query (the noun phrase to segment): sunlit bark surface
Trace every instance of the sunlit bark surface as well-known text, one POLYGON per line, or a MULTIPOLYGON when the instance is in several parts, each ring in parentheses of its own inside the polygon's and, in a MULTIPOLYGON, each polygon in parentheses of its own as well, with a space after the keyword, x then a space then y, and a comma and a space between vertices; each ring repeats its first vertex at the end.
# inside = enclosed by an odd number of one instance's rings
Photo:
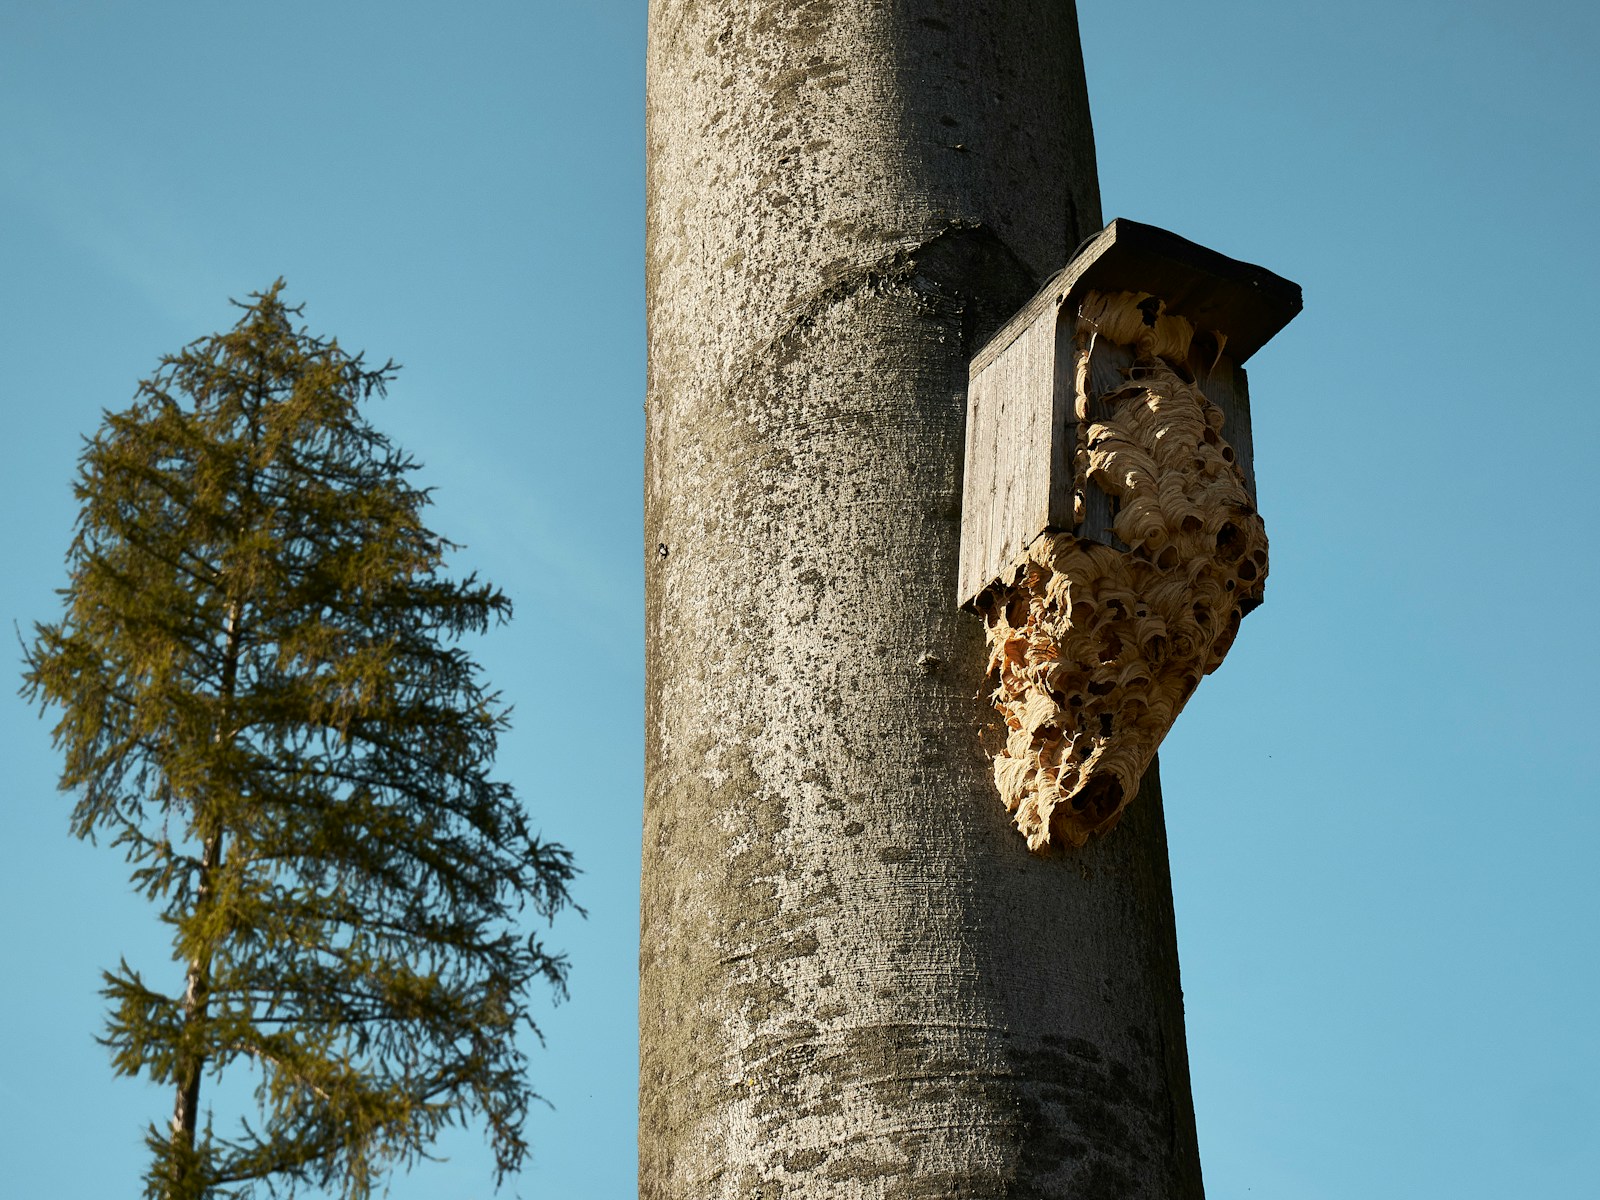
POLYGON ((983 740, 1003 736, 983 700, 984 628, 954 606, 967 357, 1101 221, 1075 16, 1069 4, 845 0, 761 4, 656 0, 651 6, 648 94, 647 758, 641 968, 641 1196, 646 1197, 1196 1197, 1200 1196, 1159 792, 1153 773, 1120 827, 1080 850, 1032 855, 997 801, 983 740))

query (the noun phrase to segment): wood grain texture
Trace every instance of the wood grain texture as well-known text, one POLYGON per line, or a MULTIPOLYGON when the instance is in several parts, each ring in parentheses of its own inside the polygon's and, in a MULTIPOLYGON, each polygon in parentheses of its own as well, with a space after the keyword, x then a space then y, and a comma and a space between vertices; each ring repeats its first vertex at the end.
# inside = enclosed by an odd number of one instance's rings
POLYGON ((965 480, 962 508, 965 530, 958 592, 968 599, 998 575, 1000 567, 1019 560, 1036 533, 1071 518, 1070 458, 1075 422, 1070 409, 1071 389, 1059 386, 1056 321, 1036 318, 969 382, 965 480))
POLYGON ((981 624, 954 608, 967 367, 971 354, 1100 221, 1075 15, 1070 4, 660 1, 651 3, 647 127, 649 385, 646 463, 646 781, 640 979, 640 1193, 646 1200, 771 1197, 1199 1197, 1160 795, 1151 770, 1144 802, 1115 835, 1070 857, 1030 855, 995 802, 981 738, 993 719, 975 696, 985 663, 981 624))

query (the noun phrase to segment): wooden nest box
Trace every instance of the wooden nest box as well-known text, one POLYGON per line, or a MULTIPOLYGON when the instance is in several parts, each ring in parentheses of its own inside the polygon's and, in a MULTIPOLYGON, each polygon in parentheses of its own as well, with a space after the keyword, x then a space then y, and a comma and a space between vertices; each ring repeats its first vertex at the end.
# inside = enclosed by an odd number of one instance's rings
POLYGON ((1087 541, 1125 548, 1112 531, 1116 503, 1081 472, 1082 454, 1098 393, 1109 393, 1127 379, 1129 358, 1108 342, 1101 358, 1083 354, 1082 306, 1090 297, 1132 293, 1152 328, 1160 317, 1179 317, 1193 327, 1185 359, 1169 365, 1191 379, 1223 415, 1222 433, 1253 502, 1255 493, 1249 405, 1243 363, 1302 309, 1300 286, 1260 267, 1232 259, 1159 228, 1119 218, 1097 233, 976 355, 970 364, 958 604, 972 610, 981 594, 1013 568, 1040 535, 1067 532, 1087 541), (1089 373, 1086 396, 1078 396, 1084 364, 1089 373))

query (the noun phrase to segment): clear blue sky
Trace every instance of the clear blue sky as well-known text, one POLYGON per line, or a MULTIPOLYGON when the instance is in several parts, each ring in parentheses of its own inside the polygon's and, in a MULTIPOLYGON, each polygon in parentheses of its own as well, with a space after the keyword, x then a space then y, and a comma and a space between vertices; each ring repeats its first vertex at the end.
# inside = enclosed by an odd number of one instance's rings
MULTIPOLYGON (((1106 213, 1159 224, 1301 282, 1307 311, 1251 363, 1260 495, 1274 550, 1268 600, 1169 738, 1163 757, 1201 1147, 1212 1200, 1493 1200, 1600 1195, 1600 960, 1597 545, 1595 323, 1600 304, 1600 8, 1584 4, 1180 2, 1081 3, 1106 213)), ((54 3, 0 2, 0 616, 23 627, 56 611, 78 443, 165 353, 233 321, 227 301, 285 275, 312 328, 406 368, 374 420, 425 461, 438 527, 518 602, 517 620, 473 647, 518 713, 501 759, 549 834, 577 852, 587 921, 565 916, 551 935, 574 959, 572 1001, 544 1014, 534 1163, 510 1194, 623 1198, 634 1193, 636 911, 641 779, 642 138, 644 0, 439 4, 54 3)), ((155 968, 168 953, 149 907, 129 893, 118 854, 69 840, 47 726, 0 687, 0 753, 10 784, 0 815, 0 1153, 8 1196, 127 1196, 142 1165, 141 1127, 170 1110, 166 1094, 111 1075, 99 1031, 98 971, 123 956, 155 968)), ((487 1196, 489 1164, 475 1130, 393 1187, 396 1198, 487 1196)))

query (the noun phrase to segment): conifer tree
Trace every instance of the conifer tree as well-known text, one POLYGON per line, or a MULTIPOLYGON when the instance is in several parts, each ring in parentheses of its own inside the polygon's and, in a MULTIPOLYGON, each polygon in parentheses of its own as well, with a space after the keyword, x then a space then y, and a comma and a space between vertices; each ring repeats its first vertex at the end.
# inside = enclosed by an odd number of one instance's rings
POLYGON ((422 1159, 442 1126, 484 1121, 502 1182, 529 1153, 521 1128, 533 1093, 515 1032, 532 1026, 527 992, 536 979, 563 993, 566 963, 518 925, 525 908, 548 918, 569 902, 570 854, 533 833, 512 788, 487 773, 508 713, 457 640, 511 614, 508 598, 488 583, 443 574, 449 543, 421 522, 430 495, 411 481, 417 464, 366 421, 360 407, 394 377, 393 361, 376 368, 295 326, 302 309, 284 304, 281 280, 246 304, 237 326, 166 357, 126 411, 111 413, 83 451, 75 491, 81 505, 60 622, 36 625, 22 694, 61 713, 53 735, 66 760, 60 785, 77 796, 70 827, 78 837, 106 835, 126 852, 135 886, 158 905, 174 939, 173 991, 124 962, 103 976, 110 1010, 104 1039, 119 1074, 144 1075, 176 1094, 170 1129, 151 1124, 145 1195, 153 1200, 284 1194, 309 1185, 365 1198, 396 1168, 422 1159), (234 1127, 216 1128, 201 1104, 201 1083, 229 1071, 255 1083, 255 1108, 234 1127))

